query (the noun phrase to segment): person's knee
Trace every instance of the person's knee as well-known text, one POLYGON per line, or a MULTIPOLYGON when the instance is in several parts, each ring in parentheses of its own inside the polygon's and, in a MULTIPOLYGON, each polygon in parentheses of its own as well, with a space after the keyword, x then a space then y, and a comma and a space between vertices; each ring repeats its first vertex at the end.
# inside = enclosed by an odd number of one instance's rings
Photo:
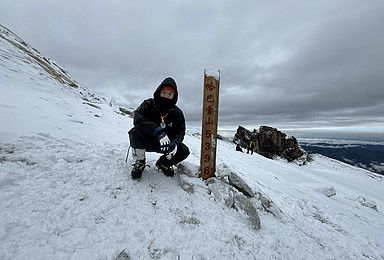
POLYGON ((134 148, 146 149, 147 143, 147 139, 148 139, 143 132, 138 129, 134 127, 127 133, 129 134, 130 146, 134 148))
POLYGON ((128 133, 130 138, 135 138, 139 133, 140 135, 140 132, 137 128, 133 127, 128 133))
POLYGON ((184 144, 182 144, 182 154, 183 160, 187 158, 189 156, 190 152, 188 147, 184 144))
POLYGON ((131 147, 136 148, 137 133, 137 129, 135 127, 133 128, 128 132, 130 144, 131 147))
POLYGON ((128 134, 131 141, 132 138, 133 140, 135 136, 137 131, 135 127, 134 127, 128 131, 128 134))

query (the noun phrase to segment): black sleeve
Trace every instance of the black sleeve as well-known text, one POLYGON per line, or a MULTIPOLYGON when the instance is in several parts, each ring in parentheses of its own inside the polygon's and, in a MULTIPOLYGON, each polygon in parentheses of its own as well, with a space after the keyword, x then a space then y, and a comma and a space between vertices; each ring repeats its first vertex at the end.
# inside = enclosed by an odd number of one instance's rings
POLYGON ((175 136, 173 140, 180 144, 183 142, 185 134, 186 129, 185 120, 183 113, 180 109, 177 109, 176 121, 175 132, 175 136))
POLYGON ((154 129, 155 129, 157 124, 155 121, 154 109, 153 102, 150 101, 152 100, 146 100, 135 110, 134 115, 134 120, 133 122, 135 127, 141 131, 149 135, 153 135, 154 129))

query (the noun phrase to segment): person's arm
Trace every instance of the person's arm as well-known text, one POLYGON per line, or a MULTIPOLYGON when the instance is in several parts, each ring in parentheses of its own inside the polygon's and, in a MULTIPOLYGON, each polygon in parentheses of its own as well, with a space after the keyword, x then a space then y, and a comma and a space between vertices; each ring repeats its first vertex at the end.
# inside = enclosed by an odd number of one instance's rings
POLYGON ((134 120, 133 122, 135 127, 146 134, 151 135, 153 135, 155 129, 157 125, 155 121, 154 108, 151 102, 151 100, 146 100, 135 110, 134 115, 134 120))

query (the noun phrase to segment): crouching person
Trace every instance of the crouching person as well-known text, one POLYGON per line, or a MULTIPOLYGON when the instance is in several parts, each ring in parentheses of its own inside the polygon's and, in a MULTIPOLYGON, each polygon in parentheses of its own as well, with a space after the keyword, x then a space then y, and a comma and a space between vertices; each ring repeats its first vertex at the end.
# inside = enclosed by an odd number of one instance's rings
POLYGON ((157 88, 154 93, 152 98, 146 100, 134 111, 134 126, 129 132, 130 145, 132 148, 132 152, 134 163, 131 173, 132 179, 140 179, 145 167, 146 159, 145 152, 156 152, 162 154, 155 164, 157 168, 163 172, 167 176, 174 177, 174 172, 172 166, 182 161, 188 157, 189 153, 189 149, 183 142, 186 129, 184 115, 180 108, 176 106, 178 98, 178 92, 176 82, 171 78, 166 78, 157 88))

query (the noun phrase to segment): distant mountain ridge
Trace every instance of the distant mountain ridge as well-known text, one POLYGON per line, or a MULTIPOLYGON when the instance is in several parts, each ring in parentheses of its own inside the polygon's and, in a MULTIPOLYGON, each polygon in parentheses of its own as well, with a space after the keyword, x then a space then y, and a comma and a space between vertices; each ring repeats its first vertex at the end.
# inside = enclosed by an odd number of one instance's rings
POLYGON ((55 131, 60 138, 74 138, 79 141, 84 139, 95 140, 89 137, 94 133, 100 136, 100 143, 107 135, 110 140, 115 139, 117 130, 126 134, 128 126, 119 130, 111 128, 101 128, 96 118, 108 117, 112 119, 111 113, 122 115, 130 114, 128 109, 123 110, 111 102, 107 102, 105 98, 95 94, 86 87, 71 78, 67 70, 63 68, 57 63, 46 57, 6 27, 0 25, 0 106, 1 110, 0 119, 4 128, 0 141, 6 142, 16 139, 19 135, 45 133, 55 131), (73 124, 79 128, 74 132, 69 131, 73 124), (47 103, 53 103, 49 110, 45 109, 47 103))
POLYGON ((371 171, 379 174, 384 175, 384 145, 380 144, 354 143, 353 142, 349 143, 345 141, 338 143, 336 139, 331 143, 324 141, 315 142, 313 141, 310 142, 301 140, 300 143, 301 147, 310 153, 318 153, 337 160, 371 171))
MULTIPOLYGON (((45 57, 37 50, 31 46, 19 37, 9 29, 0 24, 0 37, 7 42, 16 48, 12 48, 1 49, 1 53, 2 57, 6 59, 11 60, 17 57, 24 63, 28 63, 33 66, 37 66, 40 71, 41 69, 41 76, 46 75, 50 75, 52 79, 59 82, 66 88, 72 92, 79 94, 83 100, 88 102, 103 103, 107 101, 102 97, 100 97, 91 92, 84 86, 78 82, 74 80, 68 75, 68 71, 64 69, 55 62, 45 57), (16 54, 15 50, 20 50, 16 54)), ((12 69, 10 68, 4 68, 7 69, 12 69)))

